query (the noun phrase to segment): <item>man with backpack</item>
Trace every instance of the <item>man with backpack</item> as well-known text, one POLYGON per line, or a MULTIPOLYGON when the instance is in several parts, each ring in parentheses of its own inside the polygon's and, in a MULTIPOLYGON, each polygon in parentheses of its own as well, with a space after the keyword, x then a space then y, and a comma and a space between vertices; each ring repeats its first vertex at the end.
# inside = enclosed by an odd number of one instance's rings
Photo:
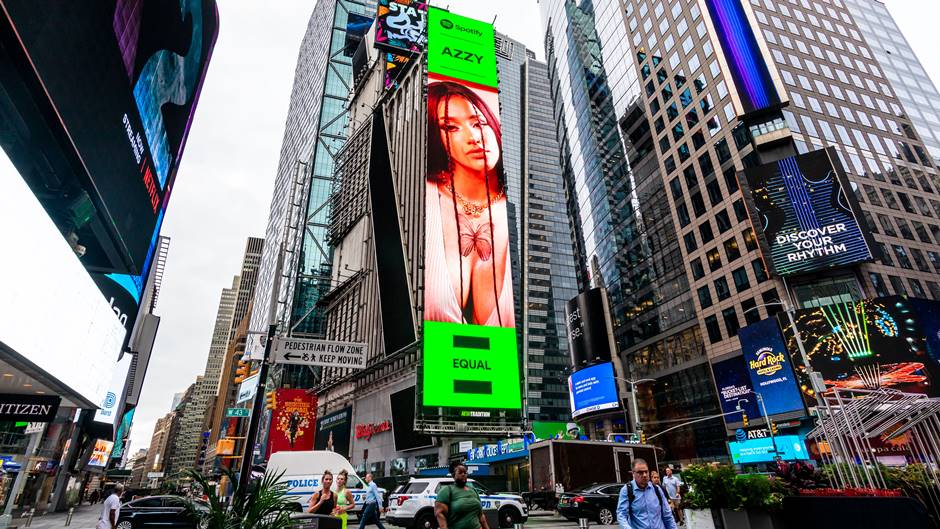
POLYGON ((617 511, 617 518, 621 529, 678 529, 665 493, 659 486, 650 482, 650 471, 646 461, 638 458, 633 461, 632 468, 634 479, 622 488, 619 495, 617 511))

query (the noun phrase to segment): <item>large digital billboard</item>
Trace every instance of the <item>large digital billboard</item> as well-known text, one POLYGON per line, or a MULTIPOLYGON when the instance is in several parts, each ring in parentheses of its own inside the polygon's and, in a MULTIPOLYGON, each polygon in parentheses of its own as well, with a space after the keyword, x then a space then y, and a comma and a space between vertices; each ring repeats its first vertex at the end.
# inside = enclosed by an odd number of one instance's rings
POLYGON ((415 402, 416 394, 414 385, 403 390, 390 394, 389 399, 392 418, 392 425, 395 450, 399 451, 410 450, 427 447, 433 445, 433 439, 430 435, 422 434, 415 430, 415 402))
POLYGON ((494 33, 493 26, 431 7, 428 14, 428 86, 427 90, 428 140, 426 200, 423 355, 421 377, 421 405, 427 408, 461 408, 459 414, 473 421, 494 417, 492 410, 500 410, 521 418, 521 389, 510 259, 506 178, 503 169, 494 33))
POLYGON ((606 288, 592 288, 569 300, 566 305, 566 331, 572 365, 576 367, 599 362, 611 362, 613 355, 613 342, 606 288))
MULTIPOLYGON (((754 393, 748 369, 742 356, 737 356, 732 358, 717 362, 711 364, 720 404, 723 413, 738 412, 738 407, 752 419, 762 416, 754 393)), ((724 417, 727 423, 733 423, 742 422, 740 413, 724 417)))
MULTIPOLYGON (((107 302, 102 296, 89 275, 31 191, 4 154, 0 152, 0 208, 3 218, 16 220, 0 222, 0 245, 7 249, 0 261, 0 336, 3 361, 16 366, 26 361, 36 366, 65 386, 88 408, 96 407, 105 393, 120 352, 125 330, 107 302)), ((63 388, 58 394, 71 399, 70 392, 63 388)))
POLYGON ((328 414, 318 419, 315 433, 314 450, 323 450, 335 452, 349 458, 352 424, 352 407, 347 407, 332 413, 328 414))
MULTIPOLYGON (((820 307, 796 310, 794 319, 811 365, 822 376, 828 388, 859 389, 889 388, 907 392, 940 396, 937 385, 940 380, 940 365, 936 356, 931 353, 940 322, 936 316, 940 303, 926 300, 914 300, 899 296, 890 296, 828 305, 820 307)), ((788 325, 783 327, 788 347, 802 385, 808 387, 809 383, 793 332, 788 325)), ((807 400, 811 395, 805 389, 807 400)))
POLYGON ((570 401, 572 417, 578 417, 592 413, 606 411, 619 408, 620 404, 613 367, 609 361, 575 371, 568 379, 570 401))
POLYGON ((781 460, 789 461, 806 460, 811 458, 802 439, 799 435, 780 435, 772 439, 768 437, 729 442, 729 451, 734 464, 764 463, 774 461, 776 456, 780 456, 781 460))
POLYGON ((20 133, 4 140, 13 160, 65 234, 71 228, 87 251, 83 261, 89 269, 100 272, 136 275, 145 274, 184 148, 217 34, 218 16, 214 0, 171 0, 160 2, 137 0, 87 0, 62 2, 55 0, 0 0, 0 34, 5 35, 3 57, 18 74, 0 78, 24 127, 20 133), (41 144, 39 138, 53 138, 41 144))
POLYGON ((761 394, 767 415, 773 415, 805 411, 788 352, 784 344, 777 321, 771 317, 740 329, 738 334, 743 352, 743 357, 753 390, 761 394))
POLYGON ((784 276, 849 265, 873 259, 872 245, 860 220, 861 214, 837 155, 831 147, 746 169, 744 173, 750 189, 755 222, 762 231, 765 239, 765 254, 776 273, 784 276))
POLYGON ((276 390, 276 407, 272 414, 267 447, 267 455, 282 451, 300 451, 313 450, 315 445, 314 437, 316 424, 317 397, 304 389, 288 389, 282 388, 276 390))
POLYGON ((377 6, 375 45, 381 52, 385 60, 385 87, 390 88, 395 85, 398 75, 414 56, 424 51, 427 40, 427 2, 412 0, 379 0, 377 6))
POLYGON ((99 408, 96 412, 93 421, 106 424, 112 427, 111 435, 115 435, 119 419, 123 413, 128 375, 133 359, 132 354, 124 354, 114 367, 110 375, 110 381, 105 391, 100 395, 99 408))

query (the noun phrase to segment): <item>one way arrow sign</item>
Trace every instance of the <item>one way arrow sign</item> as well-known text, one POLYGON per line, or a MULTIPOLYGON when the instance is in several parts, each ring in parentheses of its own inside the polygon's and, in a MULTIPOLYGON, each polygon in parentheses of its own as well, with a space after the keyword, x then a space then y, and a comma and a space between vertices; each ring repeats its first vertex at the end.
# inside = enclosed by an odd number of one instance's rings
POLYGON ((316 339, 303 339, 288 337, 276 337, 272 345, 272 350, 275 363, 330 367, 339 367, 355 369, 365 368, 367 352, 367 345, 363 343, 342 342, 316 339))

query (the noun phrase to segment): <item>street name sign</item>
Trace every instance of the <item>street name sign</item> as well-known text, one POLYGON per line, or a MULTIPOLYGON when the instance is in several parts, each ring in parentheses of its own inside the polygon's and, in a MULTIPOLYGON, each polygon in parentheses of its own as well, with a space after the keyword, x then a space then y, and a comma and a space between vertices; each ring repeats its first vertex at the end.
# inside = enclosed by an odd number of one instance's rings
POLYGON ((250 410, 247 408, 227 408, 226 413, 226 417, 250 417, 250 410))
POLYGON ((365 365, 367 345, 363 343, 356 343, 317 339, 301 339, 289 337, 278 337, 273 341, 272 348, 275 363, 330 367, 340 367, 356 369, 363 369, 365 365))

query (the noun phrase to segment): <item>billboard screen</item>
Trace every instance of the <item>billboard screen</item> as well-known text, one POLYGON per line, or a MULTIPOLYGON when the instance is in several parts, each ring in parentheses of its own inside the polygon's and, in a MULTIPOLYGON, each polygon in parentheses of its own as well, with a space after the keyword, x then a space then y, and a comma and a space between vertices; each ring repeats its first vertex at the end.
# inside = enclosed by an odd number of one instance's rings
POLYGON ((805 411, 790 359, 776 320, 772 318, 768 318, 740 329, 738 334, 743 352, 744 361, 753 389, 762 396, 767 414, 771 416, 780 414, 805 411))
POLYGON ((348 459, 349 457, 352 423, 352 407, 346 407, 336 412, 326 415, 318 420, 315 433, 314 449, 332 451, 342 455, 348 459))
MULTIPOLYGON (((736 412, 740 401, 742 411, 751 419, 761 417, 756 398, 753 392, 750 376, 743 357, 736 357, 713 363, 711 366, 717 390, 719 400, 723 413, 736 412)), ((741 414, 725 416, 725 421, 729 423, 742 422, 741 414)))
POLYGON ((566 307, 566 329, 572 365, 576 367, 599 362, 610 362, 612 358, 612 338, 606 288, 594 288, 582 293, 568 301, 566 307))
POLYGON ((750 190, 755 222, 764 234, 765 254, 776 273, 784 276, 849 265, 873 259, 872 246, 860 221, 860 210, 835 151, 831 148, 788 157, 774 162, 747 169, 744 173, 750 190))
POLYGON ((111 373, 110 381, 105 391, 100 395, 99 402, 99 409, 95 411, 94 421, 110 425, 115 428, 118 426, 118 421, 123 410, 123 406, 126 392, 126 385, 129 371, 133 358, 132 354, 124 354, 122 358, 118 361, 111 373))
MULTIPOLYGON (((794 319, 812 367, 823 377, 827 387, 858 389, 890 388, 906 392, 940 396, 937 385, 940 380, 940 366, 936 357, 930 353, 938 331, 937 302, 925 300, 914 300, 899 296, 883 297, 798 310, 794 313, 794 319)), ((791 330, 784 327, 788 347, 802 385, 809 385, 796 341, 791 330)))
POLYGON ((376 47, 390 52, 408 55, 413 55, 423 51, 427 41, 427 17, 428 3, 414 0, 379 0, 377 7, 377 17, 375 43, 376 47))
MULTIPOLYGON (((5 255, 0 261, 0 340, 9 352, 4 351, 3 356, 19 356, 37 366, 73 391, 77 397, 85 400, 84 407, 96 407, 105 393, 125 336, 125 329, 57 228, 4 153, 0 152, 0 211, 5 219, 16 219, 16 222, 0 222, 0 244, 5 248, 20 249, 15 258, 5 255), (55 322, 54 329, 50 328, 49 322, 55 322)), ((68 398, 66 391, 57 392, 68 398)))
MULTIPOLYGON (((84 261, 98 271, 141 275, 146 271, 188 135, 217 33, 218 17, 214 0, 184 0, 160 2, 137 0, 62 2, 51 0, 1 0, 0 26, 16 37, 5 42, 18 74, 17 82, 32 88, 29 94, 14 103, 16 107, 30 127, 59 138, 54 149, 24 134, 14 140, 21 146, 55 158, 75 159, 67 173, 53 175, 62 186, 63 196, 43 192, 45 208, 59 210, 65 193, 88 198, 81 212, 101 222, 93 234, 87 225, 74 226, 89 251, 84 261), (95 253, 97 247, 88 241, 100 238, 109 240, 101 245, 116 249, 105 258, 95 253)), ((27 156, 13 160, 36 191, 44 179, 53 177, 27 156)), ((13 79, 4 77, 4 83, 12 87, 13 79)))
POLYGON ((774 461, 777 454, 783 460, 793 461, 811 459, 802 438, 797 435, 780 435, 772 439, 768 437, 728 442, 733 464, 765 463, 774 461))
POLYGON ((108 463, 113 446, 113 442, 101 439, 96 439, 93 450, 87 464, 88 466, 101 467, 105 467, 108 463))
POLYGON ((620 408, 620 403, 612 364, 608 362, 577 370, 569 378, 569 392, 572 417, 579 417, 591 413, 620 408))
POLYGON ((431 436, 419 433, 415 429, 415 386, 402 390, 389 395, 395 451, 401 451, 433 446, 433 440, 431 436))
POLYGON ((282 389, 276 389, 276 407, 272 414, 267 447, 267 455, 282 451, 305 451, 314 449, 314 431, 316 420, 317 398, 304 389, 282 389))
POLYGON ((521 418, 520 362, 516 339, 515 314, 511 273, 505 175, 503 169, 494 36, 493 26, 431 7, 428 14, 428 153, 427 162, 423 351, 421 405, 434 408, 452 408, 466 402, 458 414, 471 418, 487 418, 508 413, 521 418))

